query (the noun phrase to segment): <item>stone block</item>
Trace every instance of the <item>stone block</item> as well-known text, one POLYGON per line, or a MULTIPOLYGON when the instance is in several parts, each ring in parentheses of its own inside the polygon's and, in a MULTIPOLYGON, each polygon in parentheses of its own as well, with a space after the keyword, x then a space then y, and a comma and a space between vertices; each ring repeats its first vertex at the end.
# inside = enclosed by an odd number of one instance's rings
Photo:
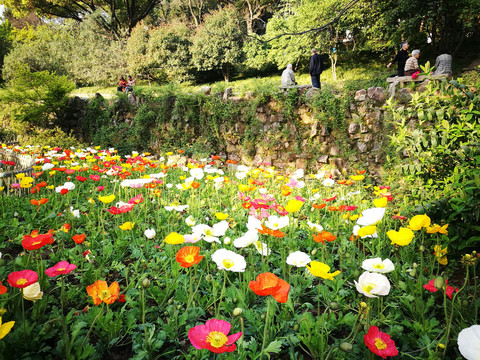
POLYGON ((368 90, 368 97, 373 100, 377 102, 382 102, 385 100, 386 96, 386 90, 381 87, 370 87, 368 90))
POLYGON ((367 150, 367 144, 363 142, 358 142, 357 145, 358 151, 361 153, 365 153, 367 150))
POLYGON ((365 101, 367 93, 368 92, 364 89, 360 89, 362 90, 358 90, 355 94, 355 98, 354 96, 355 101, 360 102, 361 102, 365 101))
POLYGON ((369 130, 367 126, 363 124, 361 124, 360 127, 360 131, 362 134, 367 133, 368 133, 369 130))
POLYGON ((359 124, 355 123, 350 123, 348 128, 348 132, 349 134, 353 134, 357 133, 360 127, 359 124))
POLYGON ((318 157, 317 161, 321 163, 326 164, 328 161, 329 156, 327 155, 320 155, 322 156, 318 157))
POLYGON ((200 90, 204 95, 210 95, 211 93, 211 87, 209 86, 202 86, 200 90))
POLYGON ((335 144, 333 144, 330 149, 330 155, 335 156, 337 156, 340 152, 340 151, 339 147, 335 144))

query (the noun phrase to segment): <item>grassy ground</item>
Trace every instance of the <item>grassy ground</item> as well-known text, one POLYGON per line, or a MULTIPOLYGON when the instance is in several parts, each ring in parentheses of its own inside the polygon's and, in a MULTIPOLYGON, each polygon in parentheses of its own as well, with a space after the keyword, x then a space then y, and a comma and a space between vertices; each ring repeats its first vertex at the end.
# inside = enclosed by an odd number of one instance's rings
MULTIPOLYGON (((321 76, 321 82, 325 83, 340 89, 346 87, 349 89, 357 89, 366 88, 372 86, 381 86, 386 87, 385 78, 392 74, 392 70, 386 68, 384 63, 371 63, 366 65, 358 65, 355 67, 347 67, 337 63, 337 79, 333 81, 332 70, 328 68, 321 76)), ((273 75, 262 77, 246 78, 238 77, 227 83, 220 81, 212 83, 197 84, 193 85, 187 83, 174 85, 185 92, 190 93, 199 92, 202 86, 210 86, 212 89, 212 93, 222 92, 228 87, 232 87, 233 92, 239 94, 244 94, 249 91, 257 92, 263 90, 274 89, 280 86, 281 78, 281 70, 277 75, 273 75)), ((71 95, 84 95, 91 96, 97 92, 103 95, 114 95, 116 92, 116 85, 111 87, 87 87, 79 88, 73 91, 71 95)), ((172 86, 171 84, 165 85, 150 85, 145 81, 139 81, 137 87, 141 90, 155 91, 156 88, 160 89, 165 86, 172 86)), ((310 76, 306 73, 296 73, 296 79, 299 84, 311 84, 310 76)))

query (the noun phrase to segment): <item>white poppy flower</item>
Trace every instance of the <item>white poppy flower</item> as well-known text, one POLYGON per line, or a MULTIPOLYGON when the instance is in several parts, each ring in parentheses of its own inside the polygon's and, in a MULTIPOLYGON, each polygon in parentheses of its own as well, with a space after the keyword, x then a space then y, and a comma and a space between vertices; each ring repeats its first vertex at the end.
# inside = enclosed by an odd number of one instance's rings
POLYGON ((462 330, 458 335, 457 343, 461 354, 465 359, 470 360, 476 360, 480 359, 480 325, 474 325, 469 327, 462 330))
POLYGON ((265 222, 265 226, 272 230, 278 230, 289 225, 289 217, 287 216, 283 216, 279 217, 275 215, 272 215, 268 217, 268 218, 265 222))
POLYGON ((363 226, 375 225, 376 224, 380 222, 385 214, 386 208, 369 208, 371 209, 367 209, 362 212, 362 216, 357 220, 357 224, 363 226))
POLYGON ((251 229, 253 230, 248 230, 244 235, 236 239, 235 239, 233 243, 236 248, 243 248, 251 245, 260 239, 259 238, 258 231, 255 229, 251 229))
POLYGON ((253 216, 249 215, 248 220, 246 226, 248 230, 252 230, 257 229, 255 230, 260 230, 262 229, 262 225, 261 221, 253 216))
POLYGON ((155 229, 151 228, 152 229, 146 229, 144 233, 144 234, 148 239, 152 239, 156 236, 156 232, 155 229))
POLYGON ((199 236, 204 240, 208 242, 216 242, 220 243, 219 237, 225 235, 226 232, 229 226, 227 221, 221 221, 211 227, 205 224, 201 224, 197 225, 192 228, 193 235, 199 236))
POLYGON ((239 180, 243 180, 242 179, 246 178, 247 174, 246 172, 242 172, 238 171, 235 173, 235 177, 239 180))
POLYGON ((371 298, 379 296, 375 295, 380 295, 384 296, 389 294, 390 288, 390 283, 387 277, 381 274, 377 273, 371 273, 367 271, 359 276, 358 282, 354 281, 357 291, 366 296, 371 298))
POLYGON ((324 179, 322 183, 325 186, 331 187, 332 186, 336 183, 335 182, 333 179, 327 178, 328 179, 324 179))
POLYGON ((219 270, 226 270, 236 272, 244 272, 246 268, 246 262, 244 257, 231 251, 224 249, 220 249, 214 252, 211 256, 212 261, 216 263, 219 270))
POLYGON ((23 296, 26 300, 33 301, 39 300, 42 299, 43 293, 41 290, 40 285, 38 282, 36 282, 24 288, 23 289, 23 296))
POLYGON ((265 243, 259 241, 255 241, 257 242, 254 242, 255 247, 259 253, 263 256, 267 256, 270 255, 271 251, 265 243))
POLYGON ((324 229, 323 228, 321 225, 314 223, 310 222, 312 221, 307 221, 307 223, 310 229, 315 231, 320 232, 324 229))
POLYGON ((185 220, 185 221, 188 226, 193 227, 195 224, 195 220, 193 216, 192 215, 188 216, 185 220))
POLYGON ((188 208, 190 206, 186 205, 182 205, 173 203, 169 206, 165 206, 165 208, 168 212, 169 211, 175 210, 181 212, 188 208))
POLYGON ((387 259, 383 260, 383 262, 381 258, 375 258, 371 259, 367 259, 362 262, 362 267, 363 269, 371 272, 384 273, 388 273, 392 271, 394 271, 395 267, 391 260, 387 259))
POLYGON ((309 263, 311 262, 311 259, 309 255, 303 252, 299 251, 295 251, 295 252, 289 254, 286 260, 286 263, 293 266, 300 267, 304 267, 309 263))
POLYGON ((204 171, 200 168, 194 168, 190 170, 190 175, 194 178, 198 180, 201 180, 204 176, 204 171))

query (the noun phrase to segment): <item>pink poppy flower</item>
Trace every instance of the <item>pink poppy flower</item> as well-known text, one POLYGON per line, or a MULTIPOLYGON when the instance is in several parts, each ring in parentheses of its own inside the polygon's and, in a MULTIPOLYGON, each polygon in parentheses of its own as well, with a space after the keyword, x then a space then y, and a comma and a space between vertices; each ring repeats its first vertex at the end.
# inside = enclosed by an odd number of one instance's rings
POLYGON ((46 275, 50 277, 54 277, 63 274, 67 274, 76 269, 78 267, 74 264, 71 264, 66 261, 60 261, 55 265, 45 270, 46 275))
POLYGON ((215 353, 233 352, 236 348, 235 342, 242 336, 242 332, 240 332, 227 336, 231 328, 231 324, 227 321, 216 319, 210 319, 203 325, 198 325, 190 329, 188 333, 188 337, 193 346, 197 349, 207 349, 215 353))
POLYGON ((128 204, 139 204, 143 202, 143 195, 141 194, 139 194, 128 201, 128 204))
POLYGON ((371 326, 368 331, 368 333, 364 335, 364 341, 368 348, 375 354, 385 359, 398 355, 398 350, 397 350, 394 342, 387 333, 382 332, 375 326, 371 326))
POLYGON ((22 186, 18 183, 12 183, 11 186, 13 188, 19 188, 22 186))
POLYGON ((9 284, 13 287, 20 288, 24 288, 38 281, 38 274, 34 271, 30 270, 26 269, 28 270, 24 270, 10 273, 7 280, 9 284))
POLYGON ((98 181, 100 180, 100 176, 98 175, 90 175, 89 178, 94 181, 98 181))
POLYGON ((103 186, 98 186, 97 189, 97 191, 101 192, 102 191, 103 191, 105 187, 103 186))

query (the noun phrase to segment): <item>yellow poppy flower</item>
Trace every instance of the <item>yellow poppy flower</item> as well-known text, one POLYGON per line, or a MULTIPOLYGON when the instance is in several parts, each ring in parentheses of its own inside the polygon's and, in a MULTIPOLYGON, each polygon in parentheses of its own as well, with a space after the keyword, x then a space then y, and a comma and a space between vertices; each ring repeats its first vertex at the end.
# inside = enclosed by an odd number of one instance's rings
POLYGON ((290 213, 299 211, 303 205, 303 202, 299 200, 293 199, 291 199, 285 207, 285 210, 290 213))
POLYGON ((374 225, 368 225, 370 226, 365 226, 359 229, 357 233, 359 235, 357 236, 363 237, 367 236, 372 235, 374 234, 376 230, 376 226, 374 225))
POLYGON ((434 233, 438 233, 448 235, 448 230, 447 232, 448 224, 441 226, 437 224, 432 225, 434 226, 428 227, 427 228, 427 233, 431 233, 430 234, 434 233))
POLYGON ((330 269, 331 268, 327 265, 321 262, 317 261, 313 261, 309 263, 311 264, 306 266, 311 274, 317 277, 321 277, 321 278, 330 280, 334 280, 334 277, 341 273, 340 271, 336 271, 332 273, 329 273, 330 269))
POLYGON ((437 261, 442 265, 446 265, 448 264, 448 260, 446 255, 448 252, 448 247, 445 247, 443 250, 441 245, 435 245, 434 248, 435 256, 437 261))
POLYGON ((15 323, 15 321, 12 321, 2 324, 2 320, 0 316, 0 339, 3 339, 11 330, 15 323))
POLYGON ((218 212, 214 214, 216 215, 215 216, 218 218, 216 219, 223 220, 227 219, 229 215, 224 213, 218 212))
POLYGON ((395 244, 401 246, 405 246, 410 244, 413 239, 414 235, 413 231, 407 228, 400 228, 398 232, 394 230, 387 231, 387 235, 392 242, 392 244, 395 244))
POLYGON ((412 230, 420 230, 424 227, 426 228, 430 226, 431 222, 431 219, 425 214, 423 215, 417 215, 412 218, 409 223, 409 228, 412 230))
POLYGON ((360 181, 364 179, 366 177, 362 175, 352 175, 350 178, 355 181, 360 181))
POLYGON ((388 201, 386 197, 382 197, 374 200, 373 203, 375 207, 386 207, 388 203, 388 201))
POLYGON ((173 244, 171 245, 179 244, 183 243, 185 241, 184 236, 175 232, 173 232, 166 236, 166 237, 164 241, 168 244, 173 244))
POLYGON ((102 203, 107 204, 113 202, 115 198, 115 195, 113 194, 105 196, 99 196, 98 198, 102 203))
POLYGON ((125 230, 132 230, 135 224, 135 222, 126 222, 118 227, 120 227, 120 229, 125 230))

